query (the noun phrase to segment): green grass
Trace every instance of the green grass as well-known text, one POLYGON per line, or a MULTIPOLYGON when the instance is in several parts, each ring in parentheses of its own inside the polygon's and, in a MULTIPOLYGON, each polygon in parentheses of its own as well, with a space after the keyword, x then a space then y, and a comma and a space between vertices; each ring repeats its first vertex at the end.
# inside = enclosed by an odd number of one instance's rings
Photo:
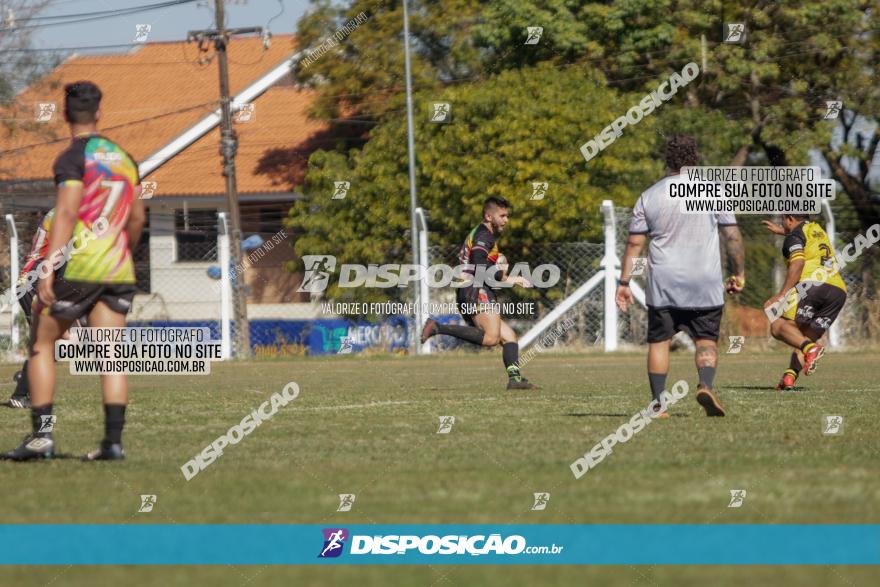
MULTIPOLYGON (((784 395, 771 389, 788 360, 782 352, 722 356, 716 387, 730 417, 707 420, 696 402, 692 358, 676 355, 668 384, 685 377, 691 384, 691 394, 672 408, 673 418, 654 422, 577 481, 568 465, 648 403, 643 354, 540 355, 525 368, 526 375, 543 386, 542 392, 507 392, 499 355, 491 354, 430 357, 338 357, 214 365, 209 377, 132 377, 124 463, 87 464, 70 459, 24 464, 0 462, 7 498, 0 502, 0 514, 7 523, 693 523, 880 523, 880 428, 876 425, 880 395, 875 353, 828 354, 815 377, 802 378, 803 391, 784 395), (300 384, 301 396, 187 483, 179 467, 291 380, 300 384), (824 414, 844 415, 844 434, 823 437, 820 420, 824 414), (545 512, 529 511, 536 491, 550 491, 551 499, 545 512), (156 494, 159 500, 153 513, 137 514, 141 494, 156 494), (358 495, 352 512, 336 513, 339 492, 358 495), (731 488, 748 490, 742 508, 727 508, 731 488), (439 415, 457 418, 451 434, 437 434, 439 415)), ((866 585, 870 570, 851 568, 726 568, 721 571, 704 568, 519 568, 291 569, 259 567, 138 569, 134 568, 59 568, 0 570, 0 584, 103 584, 124 576, 128 584, 318 584, 358 582, 368 585, 450 584, 531 585, 540 583, 641 584, 739 584, 753 575, 758 583, 866 585)), ((103 433, 98 378, 60 374, 55 442, 61 452, 77 456, 93 448, 103 433)), ((15 446, 30 426, 26 410, 4 410, 0 412, 0 449, 15 446)), ((8 381, 16 366, 0 366, 0 380, 8 381)), ((0 386, 0 393, 12 392, 10 383, 0 386)))

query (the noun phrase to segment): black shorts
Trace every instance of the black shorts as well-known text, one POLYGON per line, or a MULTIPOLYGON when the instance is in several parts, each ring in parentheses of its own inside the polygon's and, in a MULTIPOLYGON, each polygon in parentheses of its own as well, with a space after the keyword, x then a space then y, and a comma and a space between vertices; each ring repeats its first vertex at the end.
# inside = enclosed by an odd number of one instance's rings
POLYGON ((457 290, 456 295, 456 300, 459 313, 468 325, 476 326, 472 318, 478 314, 483 313, 490 309, 484 306, 491 304, 493 305, 497 304, 497 298, 495 292, 488 288, 484 287, 462 287, 457 290))
POLYGON ((132 301, 137 289, 134 284, 110 284, 69 281, 59 276, 55 279, 53 290, 57 299, 49 309, 49 314, 60 319, 74 321, 88 315, 99 301, 106 303, 112 311, 125 315, 130 310, 132 301))
POLYGON ((808 289, 803 297, 799 298, 794 319, 797 326, 808 327, 822 335, 829 328, 844 307, 847 297, 847 293, 838 287, 825 283, 814 285, 808 289))
POLYGON ((683 331, 695 340, 701 339, 718 341, 720 334, 720 325, 722 314, 722 307, 706 309, 694 309, 672 308, 655 309, 648 307, 648 343, 655 343, 669 340, 678 332, 683 331))

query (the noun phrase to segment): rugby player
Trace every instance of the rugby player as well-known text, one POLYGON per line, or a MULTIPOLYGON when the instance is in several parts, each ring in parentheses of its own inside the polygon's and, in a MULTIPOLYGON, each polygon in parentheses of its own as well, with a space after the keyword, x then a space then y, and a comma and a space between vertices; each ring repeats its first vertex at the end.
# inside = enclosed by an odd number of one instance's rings
POLYGON ((767 220, 762 221, 768 230, 774 234, 786 236, 781 250, 788 265, 786 279, 780 291, 765 303, 765 308, 779 304, 783 305, 784 311, 781 316, 771 322, 771 333, 773 337, 794 348, 790 358, 790 363, 777 386, 776 390, 792 390, 802 369, 807 376, 815 372, 819 360, 824 354, 824 347, 818 342, 840 313, 847 299, 847 287, 838 272, 835 250, 826 233, 818 223, 812 222, 807 215, 784 215, 782 226, 767 220))
MULTIPOLYGON (((35 299, 34 282, 26 279, 29 273, 36 270, 39 263, 45 258, 49 243, 48 235, 55 210, 50 210, 42 219, 33 237, 31 248, 25 259, 25 264, 21 272, 17 285, 20 291, 26 288, 19 296, 19 303, 31 328, 29 335, 33 336, 34 332, 32 325, 32 307, 35 299)), ((14 375, 16 386, 11 397, 5 405, 12 408, 31 408, 29 393, 29 388, 27 375, 28 363, 26 359, 21 370, 14 375)))
POLYGON ((633 210, 628 239, 616 295, 617 306, 625 312, 634 299, 630 287, 630 281, 634 258, 639 256, 647 238, 651 237, 649 249, 646 300, 648 308, 648 378, 652 396, 659 404, 656 410, 658 417, 668 417, 662 396, 668 375, 670 341, 678 331, 683 331, 696 341, 695 360, 699 381, 696 399, 708 416, 724 416, 725 412, 712 388, 717 366, 717 345, 724 301, 725 284, 722 279, 719 233, 724 239, 734 274, 725 282, 728 293, 737 293, 743 290, 745 282, 743 241, 734 216, 728 213, 706 214, 685 214, 680 212, 678 202, 668 196, 668 185, 679 175, 681 167, 698 165, 699 156, 695 139, 685 135, 674 135, 668 140, 665 149, 666 176, 642 193, 633 210))
MULTIPOLYGON (((40 270, 37 288, 38 304, 35 309, 27 373, 31 390, 32 433, 17 447, 4 455, 14 461, 53 457, 55 450, 53 435, 44 424, 52 418, 55 386, 54 344, 74 321, 85 315, 92 327, 125 327, 125 317, 135 293, 135 277, 131 251, 139 240, 145 220, 144 206, 139 197, 140 190, 137 164, 120 146, 97 133, 101 90, 88 80, 65 85, 64 113, 72 138, 69 147, 56 159, 53 171, 58 191, 44 270, 40 270), (63 260, 71 242, 78 243, 79 250, 63 260)), ((124 458, 121 439, 128 396, 126 375, 108 373, 101 375, 105 416, 105 436, 98 449, 83 456, 84 460, 116 460, 124 458)))
MULTIPOLYGON (((491 286, 476 281, 471 285, 457 288, 456 299, 459 311, 467 325, 451 325, 441 324, 430 318, 425 323, 421 337, 423 344, 434 335, 441 334, 448 335, 474 344, 487 347, 502 346, 502 358, 508 377, 507 390, 539 389, 520 374, 518 338, 514 330, 502 319, 495 292, 491 286)), ((482 274, 479 268, 485 268, 483 274, 496 281, 528 288, 532 286, 524 277, 507 275, 505 263, 495 264, 504 258, 499 251, 496 239, 504 230, 509 220, 510 203, 504 198, 492 196, 486 199, 483 206, 483 221, 472 229, 466 238, 459 252, 459 264, 468 268, 464 271, 472 277, 482 274)))

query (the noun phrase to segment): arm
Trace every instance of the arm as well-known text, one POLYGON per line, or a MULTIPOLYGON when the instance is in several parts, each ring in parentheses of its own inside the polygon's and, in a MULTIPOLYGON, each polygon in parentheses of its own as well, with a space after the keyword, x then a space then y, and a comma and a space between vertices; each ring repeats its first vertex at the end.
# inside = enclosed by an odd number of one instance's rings
POLYGON ((146 214, 144 202, 141 198, 141 186, 137 184, 134 188, 132 204, 128 221, 125 228, 128 238, 129 249, 133 252, 139 243, 146 220, 146 214))
POLYGON ((638 257, 642 250, 647 239, 645 234, 630 233, 628 239, 624 254, 621 272, 620 283, 617 289, 615 298, 617 305, 621 311, 626 311, 628 304, 634 303, 634 299, 629 286, 629 282, 633 265, 633 258, 638 257))
POLYGON ((785 281, 781 289, 777 294, 773 296, 765 303, 765 307, 784 300, 787 294, 799 281, 805 262, 804 258, 799 258, 790 261, 788 267, 785 281))
POLYGON ((733 269, 733 275, 727 281, 726 288, 729 293, 738 293, 743 290, 745 283, 745 256, 744 245, 741 233, 737 225, 726 225, 720 227, 720 233, 725 242, 729 263, 733 269))
POLYGON ((51 305, 55 300, 53 288, 54 280, 54 271, 64 263, 65 248, 70 241, 77 220, 79 207, 83 194, 83 186, 81 182, 71 181, 59 185, 54 218, 49 235, 49 244, 46 262, 51 271, 47 272, 40 271, 37 291, 40 301, 46 305, 51 305))

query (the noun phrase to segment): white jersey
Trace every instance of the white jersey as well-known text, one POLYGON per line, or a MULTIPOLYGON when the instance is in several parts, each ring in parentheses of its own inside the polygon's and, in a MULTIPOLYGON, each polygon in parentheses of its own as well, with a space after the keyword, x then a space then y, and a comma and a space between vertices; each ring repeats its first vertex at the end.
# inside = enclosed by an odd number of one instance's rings
POLYGON ((667 176, 643 192, 634 207, 629 228, 630 234, 647 234, 651 239, 649 250, 646 301, 648 306, 654 308, 712 309, 723 306, 724 295, 718 227, 737 224, 734 215, 729 213, 683 214, 679 209, 679 201, 668 196, 668 185, 671 180, 688 181, 682 176, 667 176))

